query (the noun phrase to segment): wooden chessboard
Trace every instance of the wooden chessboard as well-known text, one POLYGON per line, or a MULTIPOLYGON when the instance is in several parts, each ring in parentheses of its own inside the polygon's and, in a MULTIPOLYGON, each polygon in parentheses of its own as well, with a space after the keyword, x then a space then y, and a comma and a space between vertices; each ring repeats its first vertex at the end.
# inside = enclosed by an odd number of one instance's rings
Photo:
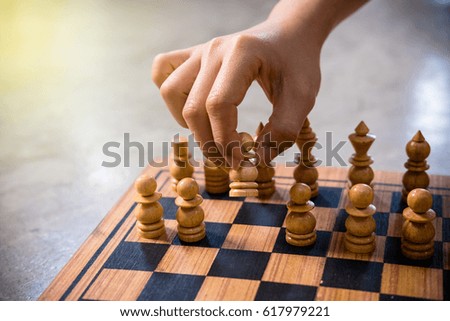
POLYGON ((145 172, 155 176, 163 196, 161 203, 165 209, 166 235, 156 240, 140 239, 135 230, 135 190, 130 188, 94 231, 41 296, 41 300, 412 300, 420 299, 450 300, 450 176, 431 176, 430 190, 433 195, 433 208, 437 214, 434 258, 426 261, 412 261, 402 256, 400 249, 403 204, 401 200, 401 173, 376 172, 374 189, 377 212, 374 216, 377 223, 376 251, 370 255, 358 255, 344 251, 343 242, 345 227, 347 195, 346 169, 319 168, 320 195, 314 199, 316 206, 313 212, 317 220, 317 243, 309 248, 297 248, 286 243, 284 222, 289 188, 293 185, 292 168, 278 167, 276 173, 277 192, 270 199, 262 201, 256 198, 230 198, 226 195, 214 196, 203 191, 204 179, 203 172, 197 170, 194 175, 200 186, 204 202, 207 237, 194 245, 180 242, 176 233, 174 194, 170 187, 170 176, 167 169, 146 168, 145 172))

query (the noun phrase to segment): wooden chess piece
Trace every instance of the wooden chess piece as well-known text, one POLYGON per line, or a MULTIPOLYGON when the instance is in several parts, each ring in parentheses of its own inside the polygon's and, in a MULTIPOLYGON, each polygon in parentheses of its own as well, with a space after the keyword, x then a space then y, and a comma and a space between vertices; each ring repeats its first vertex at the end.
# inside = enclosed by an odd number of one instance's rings
POLYGON ((345 226, 347 230, 345 234, 345 240, 344 244, 346 249, 352 252, 361 254, 373 252, 376 246, 375 235, 376 223, 372 216, 376 211, 375 207, 372 203, 374 196, 372 188, 366 184, 356 184, 349 190, 349 198, 351 203, 346 207, 346 211, 349 215, 345 222, 345 226))
POLYGON ((349 181, 351 186, 362 183, 362 184, 371 185, 372 181, 374 178, 374 173, 370 165, 374 162, 371 156, 367 154, 369 149, 375 140, 376 136, 369 133, 369 129, 362 120, 355 129, 355 133, 350 134, 348 137, 355 151, 349 160, 352 165, 349 171, 348 176, 349 181))
POLYGON ((241 147, 243 154, 243 159, 241 162, 240 166, 237 170, 231 169, 229 175, 232 182, 229 186, 230 188, 229 197, 237 197, 258 196, 258 183, 255 182, 258 176, 258 171, 252 160, 255 156, 253 149, 255 145, 253 138, 250 134, 244 132, 239 134, 241 138, 241 147))
POLYGON ((170 173, 172 177, 172 189, 176 192, 176 187, 178 182, 182 179, 188 177, 192 177, 194 169, 190 162, 190 158, 188 142, 187 138, 181 136, 178 141, 172 142, 173 152, 173 159, 169 169, 170 173))
POLYGON ((434 253, 434 243, 435 229, 432 223, 436 216, 436 213, 431 209, 432 203, 432 194, 426 189, 419 188, 411 191, 407 197, 407 201, 408 207, 403 212, 403 216, 405 219, 402 229, 401 249, 404 256, 416 260, 421 260, 431 258, 434 253))
POLYGON ((315 243, 317 237, 315 229, 316 224, 316 220, 311 211, 314 207, 314 203, 310 201, 311 193, 309 186, 303 183, 295 183, 290 190, 290 200, 287 204, 289 211, 286 217, 286 241, 290 244, 296 246, 309 246, 315 243))
POLYGON ((303 183, 307 184, 311 188, 311 197, 316 197, 319 191, 318 186, 318 172, 315 166, 317 160, 311 152, 317 140, 316 134, 315 134, 310 126, 309 118, 306 118, 303 125, 301 130, 296 140, 296 144, 301 152, 296 157, 296 161, 298 164, 294 171, 294 177, 297 183, 303 183))
POLYGON ((135 187, 138 193, 135 200, 139 203, 136 216, 137 220, 136 226, 139 236, 150 239, 157 238, 165 233, 165 229, 163 215, 163 208, 159 202, 163 194, 156 192, 157 186, 156 180, 152 177, 147 175, 142 175, 135 181, 135 187))
MULTIPOLYGON (((256 167, 258 171, 258 175, 255 181, 258 185, 258 198, 267 198, 271 196, 276 190, 275 185, 275 181, 273 178, 275 174, 274 164, 272 162, 268 165, 263 164, 265 163, 260 162, 256 167)), ((255 134, 254 140, 256 140, 257 136, 260 134, 264 127, 264 125, 260 122, 255 134)))
POLYGON ((203 201, 203 198, 198 194, 199 190, 197 182, 192 178, 184 178, 177 183, 177 192, 179 196, 175 200, 175 204, 179 207, 176 213, 176 219, 178 223, 178 233, 179 239, 185 242, 197 242, 204 238, 206 234, 204 220, 204 211, 200 205, 203 201))
POLYGON ((408 156, 408 160, 404 165, 407 170, 403 176, 402 181, 403 185, 402 194, 402 200, 406 201, 409 192, 416 188, 421 188, 426 189, 429 184, 429 177, 426 171, 429 167, 426 160, 430 153, 430 146, 422 134, 420 129, 411 140, 406 144, 406 152, 408 156))
POLYGON ((229 191, 229 173, 221 167, 217 167, 211 160, 205 159, 204 164, 205 188, 206 191, 211 194, 220 194, 225 193, 229 191))

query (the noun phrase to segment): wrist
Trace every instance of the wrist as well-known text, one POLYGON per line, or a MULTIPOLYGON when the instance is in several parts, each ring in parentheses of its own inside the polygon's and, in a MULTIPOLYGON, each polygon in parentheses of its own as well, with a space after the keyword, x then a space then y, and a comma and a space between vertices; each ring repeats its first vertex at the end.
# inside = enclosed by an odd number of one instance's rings
POLYGON ((303 38, 308 35, 311 42, 315 43, 320 48, 334 27, 368 1, 366 0, 280 0, 269 15, 267 21, 282 27, 285 31, 303 38))

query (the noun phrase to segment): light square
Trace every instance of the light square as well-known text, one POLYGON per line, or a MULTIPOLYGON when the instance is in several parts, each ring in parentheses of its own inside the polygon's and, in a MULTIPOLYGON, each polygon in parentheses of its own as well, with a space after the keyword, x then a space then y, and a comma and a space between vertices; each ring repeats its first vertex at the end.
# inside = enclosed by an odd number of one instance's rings
POLYGON ((392 192, 388 191, 390 192, 385 191, 375 190, 373 204, 376 208, 377 212, 388 213, 390 212, 391 205, 392 199, 392 192))
POLYGON ((203 283, 201 288, 199 291, 195 300, 214 301, 249 301, 254 300, 260 283, 261 282, 256 280, 238 279, 234 278, 214 277, 208 276, 203 283))
POLYGON ((396 213, 390 213, 389 218, 389 224, 388 229, 387 236, 396 237, 401 237, 402 235, 402 227, 404 220, 402 214, 396 213))
POLYGON ((242 202, 235 201, 221 200, 213 200, 205 199, 201 205, 204 210, 205 214, 205 221, 208 222, 227 223, 231 224, 234 220, 238 212, 242 205, 242 202))
POLYGON ((165 227, 166 231, 163 235, 158 238, 154 239, 150 239, 144 238, 139 236, 135 224, 126 239, 127 242, 153 243, 158 244, 171 244, 173 240, 177 234, 177 224, 176 220, 164 220, 165 227))
POLYGON ((177 273, 182 274, 205 275, 207 274, 219 250, 218 248, 213 248, 171 245, 155 270, 158 272, 177 273))
POLYGON ((264 281, 293 284, 297 284, 315 286, 319 286, 323 272, 326 258, 309 256, 286 254, 272 253, 263 276, 262 279, 264 281))
POLYGON ((328 287, 319 287, 316 296, 316 300, 321 301, 379 301, 379 293, 356 290, 344 289, 328 287))
POLYGON ((83 297, 83 299, 92 300, 130 301, 136 300, 152 275, 153 272, 127 270, 103 269, 95 281, 90 287, 83 297))
POLYGON ((280 228, 275 227, 259 226, 239 224, 233 224, 223 244, 222 248, 254 251, 271 252, 275 244, 280 228))
POLYGON ((381 293, 387 294, 423 298, 434 300, 443 300, 443 271, 439 269, 409 266, 404 265, 384 264, 381 287, 381 293))
POLYGON ((333 232, 332 237, 327 255, 327 257, 337 258, 342 259, 347 259, 368 261, 377 262, 383 262, 385 246, 386 237, 382 236, 376 236, 376 246, 374 252, 367 254, 357 254, 349 251, 345 249, 344 241, 345 239, 345 233, 341 232, 333 232))

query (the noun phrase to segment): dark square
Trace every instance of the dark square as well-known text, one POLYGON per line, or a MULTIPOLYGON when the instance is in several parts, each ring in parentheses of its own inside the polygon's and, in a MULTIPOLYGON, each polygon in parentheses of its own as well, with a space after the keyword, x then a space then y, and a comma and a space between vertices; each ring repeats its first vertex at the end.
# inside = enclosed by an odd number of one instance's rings
POLYGON ((378 212, 374 214, 373 217, 376 223, 376 232, 375 230, 376 235, 382 236, 386 236, 387 234, 389 223, 389 213, 379 212, 378 212))
POLYGON ((220 250, 214 261, 208 274, 208 276, 213 276, 237 278, 245 279, 260 280, 264 273, 265 269, 270 257, 270 253, 262 252, 237 250, 221 249, 220 250))
POLYGON ((340 209, 336 217, 335 225, 334 226, 333 231, 342 232, 346 232, 345 222, 348 216, 347 211, 346 213, 345 209, 340 209))
POLYGON ((319 195, 312 199, 312 200, 317 207, 333 208, 337 208, 338 207, 342 192, 342 188, 334 187, 321 187, 323 186, 319 187, 319 195))
POLYGON ((380 294, 379 300, 382 301, 428 301, 427 299, 414 297, 403 296, 384 294, 380 294))
POLYGON ((322 278, 323 282, 321 285, 326 286, 347 289, 359 290, 373 292, 380 292, 381 279, 383 263, 365 261, 327 258, 322 278))
POLYGON ((245 197, 230 197, 228 192, 217 194, 212 194, 208 193, 206 190, 202 192, 201 195, 204 199, 221 200, 238 201, 242 201, 242 203, 245 199, 245 197))
POLYGON ((283 204, 269 204, 246 202, 242 204, 242 205, 234 221, 235 224, 240 224, 255 225, 266 226, 281 227, 287 213, 287 207, 283 204))
POLYGON ((169 197, 162 197, 160 200, 160 204, 161 204, 164 210, 164 218, 167 219, 176 219, 176 212, 178 208, 175 204, 175 198, 169 197))
POLYGON ((434 194, 432 195, 433 199, 433 203, 432 208, 436 213, 437 218, 438 217, 442 217, 443 213, 443 204, 442 195, 438 195, 434 194))
POLYGON ((407 204, 406 203, 402 201, 402 193, 400 192, 393 192, 392 195, 390 212, 393 213, 402 213, 403 211, 407 206, 407 204))
POLYGON ((104 264, 104 268, 149 271, 153 271, 159 263, 161 259, 165 254, 170 245, 166 244, 155 244, 149 243, 127 242, 122 241, 110 256, 104 264))
POLYGON ((443 242, 450 242, 450 218, 442 218, 442 238, 443 242))
POLYGON ((231 227, 231 224, 221 223, 205 222, 206 236, 205 238, 197 242, 192 243, 184 242, 179 239, 178 234, 173 240, 172 244, 177 245, 192 246, 214 248, 221 248, 223 243, 226 238, 231 227))
MULTIPOLYGON (((376 223, 376 227, 375 234, 381 236, 386 236, 387 234, 389 222, 389 213, 386 213, 378 212, 373 215, 373 217, 376 223)), ((333 230, 335 231, 342 232, 346 232, 345 222, 348 216, 347 211, 346 213, 345 209, 340 209, 336 218, 335 224, 333 230)))
POLYGON ((317 288, 312 286, 286 284, 269 282, 261 282, 258 291, 256 295, 255 301, 310 301, 314 300, 316 294, 317 288))
POLYGON ((449 301, 450 301, 450 270, 443 270, 443 286, 444 300, 449 301))
POLYGON ((402 254, 401 249, 401 238, 397 237, 391 237, 387 236, 385 246, 384 261, 385 263, 405 265, 434 268, 442 268, 443 264, 443 257, 442 242, 435 242, 435 251, 433 257, 429 259, 425 260, 414 260, 407 258, 402 254))
POLYGON ((137 300, 140 301, 193 301, 202 285, 205 278, 204 276, 191 275, 175 274, 154 272, 146 285, 137 300))
POLYGON ((331 238, 331 232, 323 231, 316 231, 317 235, 317 239, 314 245, 306 247, 300 247, 291 245, 286 242, 286 229, 282 228, 279 233, 276 242, 274 246, 273 252, 277 253, 292 254, 306 255, 311 256, 325 257, 328 250, 331 238))

